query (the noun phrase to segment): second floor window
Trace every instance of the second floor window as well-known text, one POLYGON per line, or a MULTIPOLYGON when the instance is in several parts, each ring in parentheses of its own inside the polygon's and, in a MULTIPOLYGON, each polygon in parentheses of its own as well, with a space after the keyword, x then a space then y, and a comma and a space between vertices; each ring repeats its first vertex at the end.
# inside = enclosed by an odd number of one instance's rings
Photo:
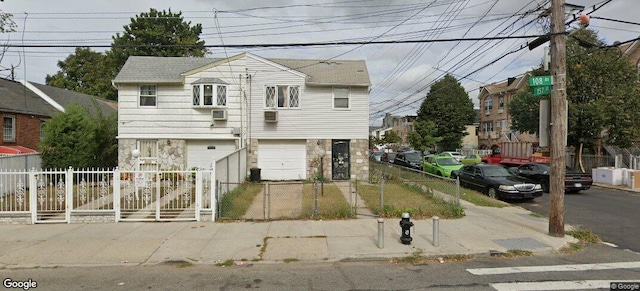
POLYGON ((499 108, 500 110, 504 109, 504 97, 499 97, 499 108))
POLYGON ((485 98, 484 102, 485 112, 490 112, 492 109, 492 105, 493 101, 491 96, 490 96, 486 98, 485 98))
POLYGON ((141 85, 140 88, 139 101, 139 105, 142 107, 155 107, 157 103, 157 89, 156 85, 141 85))
POLYGON ((334 101, 333 108, 336 109, 348 109, 349 107, 350 89, 348 88, 335 88, 333 89, 334 101))
POLYGON ((192 102, 193 106, 227 106, 227 86, 218 84, 197 84, 192 86, 193 100, 192 102))
POLYGON ((299 108, 300 97, 299 94, 299 86, 275 85, 277 86, 265 86, 265 108, 299 108))
POLYGON ((4 116, 3 117, 3 141, 8 142, 14 142, 16 138, 15 133, 15 117, 13 116, 6 115, 4 116))
POLYGON ((484 124, 484 130, 485 132, 489 132, 493 131, 493 122, 487 122, 485 123, 484 124))

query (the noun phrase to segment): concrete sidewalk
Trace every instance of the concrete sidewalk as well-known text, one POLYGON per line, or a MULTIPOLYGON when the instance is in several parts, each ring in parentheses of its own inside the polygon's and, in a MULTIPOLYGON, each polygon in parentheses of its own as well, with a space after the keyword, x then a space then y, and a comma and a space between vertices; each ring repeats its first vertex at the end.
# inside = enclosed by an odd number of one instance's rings
POLYGON ((21 268, 67 266, 99 266, 156 264, 168 261, 186 261, 197 264, 215 264, 230 260, 243 264, 282 262, 289 260, 328 262, 348 259, 363 260, 405 257, 419 251, 425 256, 438 256, 463 254, 484 255, 492 251, 506 251, 510 249, 529 250, 535 252, 552 252, 576 240, 571 237, 558 238, 547 235, 548 223, 546 219, 533 216, 528 211, 518 207, 493 208, 476 206, 461 200, 465 209, 466 217, 459 219, 440 219, 439 246, 433 246, 432 220, 411 220, 416 224, 412 230, 413 241, 411 245, 402 245, 399 240, 401 233, 398 219, 386 219, 384 225, 384 248, 378 248, 378 223, 376 217, 334 221, 319 221, 225 222, 122 223, 95 224, 0 225, 0 268, 21 268))

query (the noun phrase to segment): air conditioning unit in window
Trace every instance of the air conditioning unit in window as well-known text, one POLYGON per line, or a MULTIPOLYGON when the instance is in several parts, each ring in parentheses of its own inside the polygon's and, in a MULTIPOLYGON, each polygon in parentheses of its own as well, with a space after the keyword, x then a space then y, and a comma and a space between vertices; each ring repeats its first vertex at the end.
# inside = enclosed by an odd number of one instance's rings
POLYGON ((227 113, 226 109, 212 109, 211 113, 213 122, 214 121, 218 121, 227 120, 227 113))
POLYGON ((278 111, 272 110, 268 110, 270 111, 264 111, 264 116, 265 122, 277 122, 278 120, 278 111))

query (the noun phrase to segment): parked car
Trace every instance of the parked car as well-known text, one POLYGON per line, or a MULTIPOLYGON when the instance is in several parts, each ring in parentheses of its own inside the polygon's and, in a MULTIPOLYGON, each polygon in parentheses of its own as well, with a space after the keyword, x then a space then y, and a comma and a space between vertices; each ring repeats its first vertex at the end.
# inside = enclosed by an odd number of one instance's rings
POLYGON ((384 153, 385 152, 379 151, 374 151, 376 152, 372 152, 369 157, 371 159, 369 160, 380 162, 381 160, 381 158, 384 153))
POLYGON ((385 152, 381 157, 381 162, 392 163, 394 163, 394 160, 397 154, 396 152, 385 152))
POLYGON ((478 164, 482 163, 481 159, 483 158, 480 155, 476 154, 470 154, 472 155, 465 156, 460 162, 464 165, 471 165, 478 164))
POLYGON ((461 161, 464 157, 463 155, 457 152, 447 151, 443 152, 442 152, 438 155, 443 156, 447 156, 456 159, 457 161, 461 161))
POLYGON ((425 172, 445 177, 450 178, 452 171, 456 171, 460 169, 463 165, 459 162, 453 158, 445 156, 433 155, 429 155, 424 157, 423 168, 425 172))
MULTIPOLYGON (((517 167, 511 168, 511 170, 519 176, 526 177, 541 184, 544 192, 549 192, 549 175, 551 171, 550 166, 546 164, 536 163, 528 163, 517 167)), ((588 189, 593 185, 593 180, 590 173, 583 173, 567 168, 564 180, 564 187, 566 192, 577 192, 588 189)))
POLYGON ((407 151, 409 152, 398 152, 394 160, 394 164, 400 166, 414 169, 422 171, 422 158, 419 152, 411 151, 407 151))
POLYGON ((467 188, 479 191, 493 198, 502 199, 526 199, 530 200, 543 195, 542 186, 538 183, 527 178, 519 176, 501 166, 493 164, 477 164, 464 166, 458 171, 454 172, 452 176, 454 178, 458 177, 460 181, 460 185, 467 188))

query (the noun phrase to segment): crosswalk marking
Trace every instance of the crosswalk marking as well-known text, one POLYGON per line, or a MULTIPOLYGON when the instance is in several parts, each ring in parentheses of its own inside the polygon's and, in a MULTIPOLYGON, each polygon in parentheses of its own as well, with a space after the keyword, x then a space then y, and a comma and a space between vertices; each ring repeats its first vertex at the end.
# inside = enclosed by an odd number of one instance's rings
POLYGON ((640 268, 640 262, 636 261, 637 262, 623 262, 607 263, 585 264, 561 265, 537 266, 522 266, 510 267, 488 268, 467 269, 468 272, 475 275, 494 275, 518 273, 548 272, 577 271, 601 270, 618 269, 631 269, 640 268))
POLYGON ((638 281, 624 280, 582 280, 578 281, 551 281, 529 282, 501 283, 494 283, 489 285, 499 291, 537 290, 575 290, 598 289, 609 289, 612 282, 636 282, 638 281))

